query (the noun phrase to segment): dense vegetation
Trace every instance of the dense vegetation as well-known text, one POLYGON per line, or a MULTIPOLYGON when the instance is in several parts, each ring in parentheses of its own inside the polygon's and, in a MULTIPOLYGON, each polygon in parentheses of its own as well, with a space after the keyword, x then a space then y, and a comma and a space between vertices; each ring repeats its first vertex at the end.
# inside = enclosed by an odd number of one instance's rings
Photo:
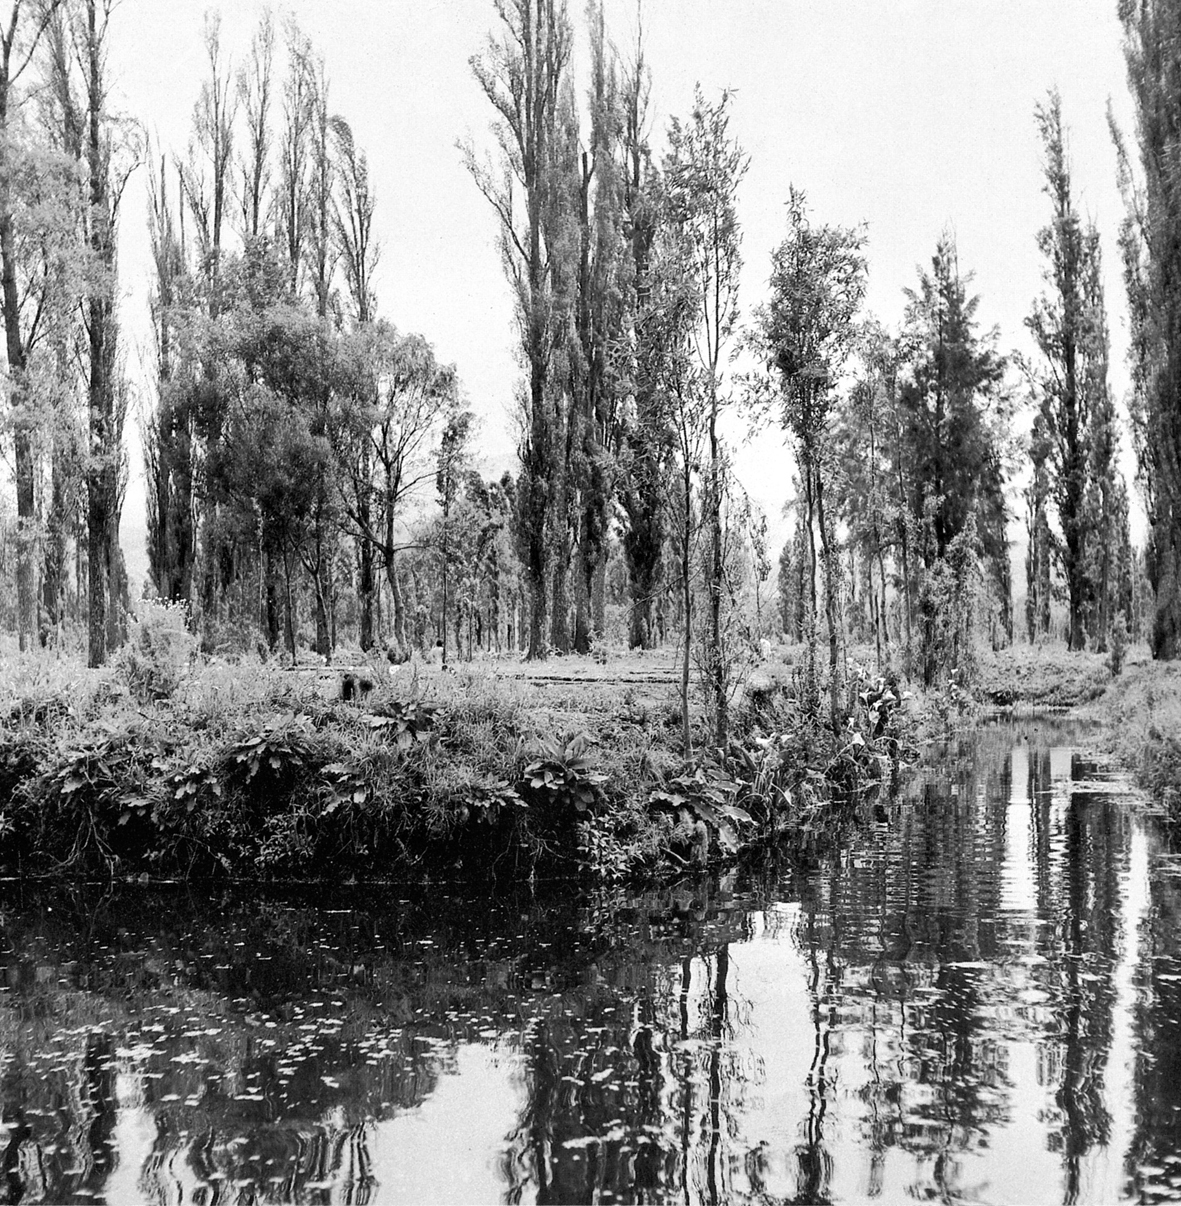
POLYGON ((836 833, 895 776, 909 725, 899 723, 902 700, 885 682, 862 676, 850 685, 847 726, 839 733, 814 733, 789 690, 790 666, 749 694, 734 718, 742 737, 709 760, 686 766, 680 750, 681 720, 662 690, 578 684, 408 668, 361 700, 339 701, 336 675, 294 674, 275 665, 212 663, 197 674, 187 668, 193 642, 179 610, 152 604, 112 666, 95 676, 57 664, 19 663, 0 693, 0 874, 62 874, 271 879, 353 879, 584 876, 607 881, 643 878, 734 860, 749 848, 788 835, 801 842, 836 833))
MULTIPOLYGON (((802 757, 800 765, 828 764, 866 708, 850 649, 868 648, 876 670, 929 689, 968 684, 981 646, 1055 642, 1106 655, 1118 674, 1127 644, 1145 638, 1159 659, 1181 653, 1181 335, 1173 178, 1177 17, 1164 2, 1122 6, 1140 159, 1116 132, 1128 212, 1121 245, 1133 325, 1131 421, 1150 524, 1146 550, 1132 548, 1097 235, 1076 206, 1062 105, 1053 92, 1030 114, 1043 143, 1046 219, 1036 244, 1045 282, 1026 319, 1037 355, 1015 358, 977 320, 979 303, 950 233, 940 234, 892 332, 865 311, 867 232, 826 223, 793 188, 764 298, 739 297, 743 229, 737 198, 749 161, 731 121, 731 96, 696 94, 690 111, 652 134, 652 80, 642 40, 620 53, 595 2, 585 24, 588 85, 581 96, 571 67, 577 32, 565 0, 509 0, 490 11, 494 29, 470 68, 493 119, 491 145, 459 148, 496 231, 519 336, 521 437, 516 471, 483 477, 458 376, 420 335, 398 330, 382 315, 372 284, 380 249, 366 152, 334 109, 324 60, 295 24, 265 17, 244 54, 223 46, 215 18, 205 26, 206 78, 195 82, 192 139, 184 154, 146 144, 134 122, 110 111, 105 65, 113 0, 13 0, 0 34, 0 249, 6 357, 2 434, 13 470, 0 520, 0 622, 26 649, 85 645, 93 668, 125 646, 136 612, 117 538, 128 464, 116 253, 120 200, 134 172, 150 189, 156 389, 142 430, 148 480, 149 594, 181 609, 202 654, 251 658, 380 654, 396 665, 441 642, 444 663, 484 653, 589 654, 611 644, 678 651, 677 750, 684 760, 706 749, 724 766, 730 742, 759 732, 733 713, 746 672, 768 642, 793 646, 784 696, 827 755, 802 757), (781 429, 796 466, 788 538, 778 555, 732 467, 735 441, 767 424, 781 429), (1026 504, 1024 615, 1014 615, 1012 497, 1026 504)), ((203 751, 201 767, 232 765, 241 731, 203 751)), ((523 766, 486 768, 491 782, 516 792, 523 766)), ((312 746, 323 736, 319 711, 295 708, 312 746)), ((68 775, 54 755, 36 773, 68 775)))

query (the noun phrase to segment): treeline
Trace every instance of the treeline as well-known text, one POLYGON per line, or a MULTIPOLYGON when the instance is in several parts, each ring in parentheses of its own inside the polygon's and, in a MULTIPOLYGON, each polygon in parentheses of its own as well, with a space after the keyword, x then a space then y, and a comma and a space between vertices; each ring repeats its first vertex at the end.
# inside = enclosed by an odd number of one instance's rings
POLYGON ((222 48, 216 23, 206 25, 207 73, 194 111, 192 144, 185 159, 160 158, 152 182, 152 242, 157 276, 153 305, 159 385, 157 406, 148 425, 148 549, 152 582, 163 599, 186 603, 207 650, 284 646, 296 657, 301 612, 307 609, 314 651, 329 658, 345 633, 367 651, 381 638, 399 658, 413 645, 433 644, 444 623, 438 597, 442 561, 465 556, 460 611, 490 644, 511 643, 516 594, 504 553, 514 505, 514 481, 485 482, 466 463, 469 422, 453 367, 440 364, 424 338, 399 332, 379 312, 371 281, 379 255, 367 158, 346 120, 333 112, 325 67, 306 37, 290 21, 279 32, 269 16, 262 18, 245 63, 235 70, 222 48), (435 484, 445 520, 416 523, 422 496, 435 484))
POLYGON ((653 609, 677 598, 685 641, 685 683, 694 642, 718 743, 726 734, 726 706, 738 650, 750 635, 744 590, 768 575, 765 533, 733 478, 729 443, 768 422, 783 428, 795 457, 794 534, 779 557, 779 612, 784 630, 808 645, 805 691, 817 702, 826 679, 834 722, 841 709, 846 644, 868 637, 882 658, 898 645, 908 670, 930 685, 968 664, 980 628, 999 646, 1015 636, 1006 493, 1021 451, 1012 420, 1021 404, 1035 408, 1026 627, 1031 640, 1047 635, 1051 597, 1067 598, 1070 646, 1105 648, 1112 630, 1134 616, 1137 569, 1128 534, 1126 490, 1116 463, 1118 437, 1107 375, 1107 330, 1097 237, 1075 210, 1060 104, 1054 95, 1037 111, 1051 212, 1037 243, 1045 264, 1045 289, 1028 318, 1040 355, 1030 364, 1000 354, 997 333, 979 330, 970 274, 961 270, 954 241, 945 235, 907 298, 902 327, 892 334, 865 314, 865 231, 816 222, 801 191, 788 198, 788 230, 770 260, 770 294, 743 323, 739 291, 742 234, 736 201, 748 160, 730 129, 730 97, 696 96, 689 117, 673 120, 659 154, 648 139, 650 80, 640 43, 625 61, 610 50, 600 9, 592 9, 587 32, 590 88, 580 104, 571 72, 574 30, 561 0, 522 0, 497 8, 501 23, 472 67, 495 114, 496 150, 486 159, 467 147, 468 166, 499 221, 504 269, 517 298, 517 327, 527 368, 518 526, 530 605, 530 655, 568 647, 597 622, 594 584, 604 559, 602 516, 619 507, 632 604, 631 643, 651 641, 653 609))
POLYGON ((488 481, 474 467, 472 420, 453 368, 382 316, 372 285, 380 251, 367 156, 334 108, 324 62, 296 25, 263 18, 242 61, 233 62, 212 19, 187 151, 154 148, 108 109, 103 72, 110 0, 14 0, 0 47, 0 242, 8 374, 4 434, 13 457, 16 515, 3 531, 7 611, 24 647, 54 639, 70 619, 87 620, 92 665, 122 640, 129 600, 117 535, 125 478, 126 391, 116 318, 116 219, 131 166, 149 182, 157 391, 145 424, 150 578, 161 598, 185 605, 206 649, 297 648, 302 624, 324 657, 343 639, 402 655, 422 644, 583 654, 608 632, 610 604, 623 605, 628 644, 642 649, 682 635, 684 696, 696 662, 718 740, 743 651, 775 627, 807 646, 805 688, 818 709, 825 687, 836 720, 848 644, 865 640, 929 684, 969 665, 973 640, 1047 639, 1058 624, 1070 648, 1104 649, 1144 633, 1159 656, 1175 656, 1181 636, 1181 382, 1171 179, 1170 64, 1179 53, 1166 5, 1124 13, 1143 167, 1119 144, 1129 215, 1121 245, 1134 325, 1132 418, 1151 521, 1147 554, 1132 550, 1109 358, 1099 236, 1076 207, 1062 106, 1054 93, 1036 110, 1048 209, 1037 242, 1045 283, 1026 320, 1037 354, 1004 356, 946 234, 906 295, 903 320, 892 332, 865 313, 865 231, 820 222, 794 189, 765 299, 741 298, 742 234, 738 198, 749 160, 731 129, 731 96, 696 93, 690 112, 655 135, 644 43, 617 50, 599 4, 590 5, 581 44, 564 0, 505 0, 472 71, 492 118, 492 145, 459 148, 497 226, 522 364, 519 471, 488 481), (774 562, 765 521, 734 479, 734 442, 770 423, 784 431, 794 469, 789 539, 774 562), (1025 484, 1025 613, 1015 617, 1007 488, 1021 465, 1025 484), (1028 440, 1014 435, 1020 410, 1035 416, 1028 440))
POLYGON ((2 419, 16 502, 15 524, 7 524, 2 547, 6 585, 15 584, 14 617, 22 650, 62 625, 70 612, 87 625, 90 662, 96 665, 126 637, 127 577, 117 537, 126 477, 124 430, 128 400, 117 313, 116 241, 121 198, 139 152, 136 134, 109 112, 106 63, 112 0, 45 0, 41 3, 14 1, 0 33, 0 308, 3 316, 6 362, 2 419))

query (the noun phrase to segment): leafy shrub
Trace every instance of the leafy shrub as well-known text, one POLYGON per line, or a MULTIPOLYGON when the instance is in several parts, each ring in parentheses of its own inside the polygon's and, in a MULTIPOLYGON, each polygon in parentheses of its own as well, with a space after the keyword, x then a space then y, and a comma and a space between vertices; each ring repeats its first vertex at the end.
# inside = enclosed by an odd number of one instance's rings
POLYGON ((275 718, 261 730, 240 739, 229 749, 227 759, 232 777, 245 784, 250 784, 259 776, 270 785, 287 780, 299 774, 304 768, 310 752, 310 739, 314 731, 311 719, 307 714, 288 713, 275 718))
POLYGON ((709 849, 711 835, 725 852, 733 854, 740 846, 740 829, 754 825, 754 818, 736 802, 741 785, 720 770, 700 765, 672 779, 661 789, 652 791, 649 796, 649 808, 654 811, 666 811, 691 832, 695 861, 704 861, 709 849))
POLYGON ((137 730, 111 722, 72 735, 56 749, 50 751, 37 774, 22 783, 17 795, 23 797, 32 815, 36 848, 56 856, 61 868, 82 871, 115 870, 125 859, 142 857, 151 847, 154 831, 154 804, 151 789, 155 744, 137 730))
POLYGON ((589 753, 593 740, 585 733, 577 733, 562 739, 548 739, 537 742, 530 751, 531 760, 525 765, 523 782, 536 798, 547 799, 562 809, 571 809, 580 814, 590 810, 598 798, 605 776, 595 771, 589 753))
POLYGON ((140 604, 140 613, 131 626, 128 640, 115 659, 116 669, 139 699, 146 701, 170 699, 185 678, 196 649, 196 639, 187 628, 187 608, 182 604, 170 604, 159 601, 145 601, 140 604))
POLYGON ((429 743, 436 734, 437 709, 419 702, 405 702, 394 701, 386 703, 379 711, 365 717, 365 723, 371 730, 384 734, 401 750, 409 750, 413 745, 429 743))

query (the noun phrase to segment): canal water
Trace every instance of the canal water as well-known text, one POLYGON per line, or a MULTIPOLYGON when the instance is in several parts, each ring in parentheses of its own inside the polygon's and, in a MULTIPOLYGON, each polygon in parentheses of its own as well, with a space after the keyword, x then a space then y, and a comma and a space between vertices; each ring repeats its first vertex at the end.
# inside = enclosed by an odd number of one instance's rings
POLYGON ((845 851, 804 866, 774 866, 645 894, 590 897, 548 888, 495 898, 456 891, 353 888, 306 894, 0 887, 0 1202, 222 1203, 573 1202, 1101 1202, 1181 1199, 1181 868, 1158 824, 1122 785, 1078 752, 1085 736, 1062 725, 988 724, 935 753, 896 799, 877 807, 845 851))

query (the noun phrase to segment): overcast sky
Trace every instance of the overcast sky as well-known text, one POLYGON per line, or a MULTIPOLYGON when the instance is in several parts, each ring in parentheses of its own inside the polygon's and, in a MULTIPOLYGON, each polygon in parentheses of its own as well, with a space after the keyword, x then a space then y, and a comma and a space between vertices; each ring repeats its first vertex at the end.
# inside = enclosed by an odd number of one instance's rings
MULTIPOLYGON (((1106 114, 1109 98, 1124 129, 1132 124, 1113 0, 649 0, 642 16, 653 77, 654 147, 661 147, 668 116, 688 112, 696 80, 710 96, 727 87, 736 91, 731 129, 752 157, 739 208, 744 231, 744 309, 764 300, 770 251, 786 232, 784 202, 791 184, 806 190, 816 221, 868 225, 869 309, 891 326, 944 228, 956 235, 962 269, 974 272, 983 326, 999 325, 1002 349, 1031 350, 1023 323, 1041 283, 1034 235, 1047 218, 1033 108, 1056 85, 1062 95, 1079 202, 1102 231, 1113 339, 1113 382, 1122 401, 1126 331, 1115 235, 1121 212, 1106 114)), ((486 470, 508 468, 515 445, 510 409, 518 377, 511 303, 496 254, 494 217, 462 167, 455 140, 471 135, 478 146, 489 144, 490 111, 467 66, 495 23, 491 0, 302 0, 273 8, 294 15, 326 60, 332 110, 346 117, 370 160, 383 253, 375 284, 381 311, 401 329, 422 331, 443 361, 453 361, 482 426, 486 470)), ((204 69, 202 30, 205 11, 221 11, 223 47, 241 62, 264 4, 255 0, 123 0, 113 21, 111 67, 119 103, 168 147, 184 150, 204 69)), ((142 171, 132 185, 123 224, 122 271, 130 332, 143 331, 149 279, 142 171)), ((739 476, 774 520, 787 497, 791 466, 779 437, 769 434, 739 455, 739 476)), ((626 54, 635 41, 636 0, 607 0, 607 19, 612 38, 626 54)), ((128 498, 128 540, 142 542, 142 494, 133 488, 128 498)), ((585 44, 581 0, 572 1, 581 52, 585 44)), ((134 568, 141 551, 127 548, 134 568)))

